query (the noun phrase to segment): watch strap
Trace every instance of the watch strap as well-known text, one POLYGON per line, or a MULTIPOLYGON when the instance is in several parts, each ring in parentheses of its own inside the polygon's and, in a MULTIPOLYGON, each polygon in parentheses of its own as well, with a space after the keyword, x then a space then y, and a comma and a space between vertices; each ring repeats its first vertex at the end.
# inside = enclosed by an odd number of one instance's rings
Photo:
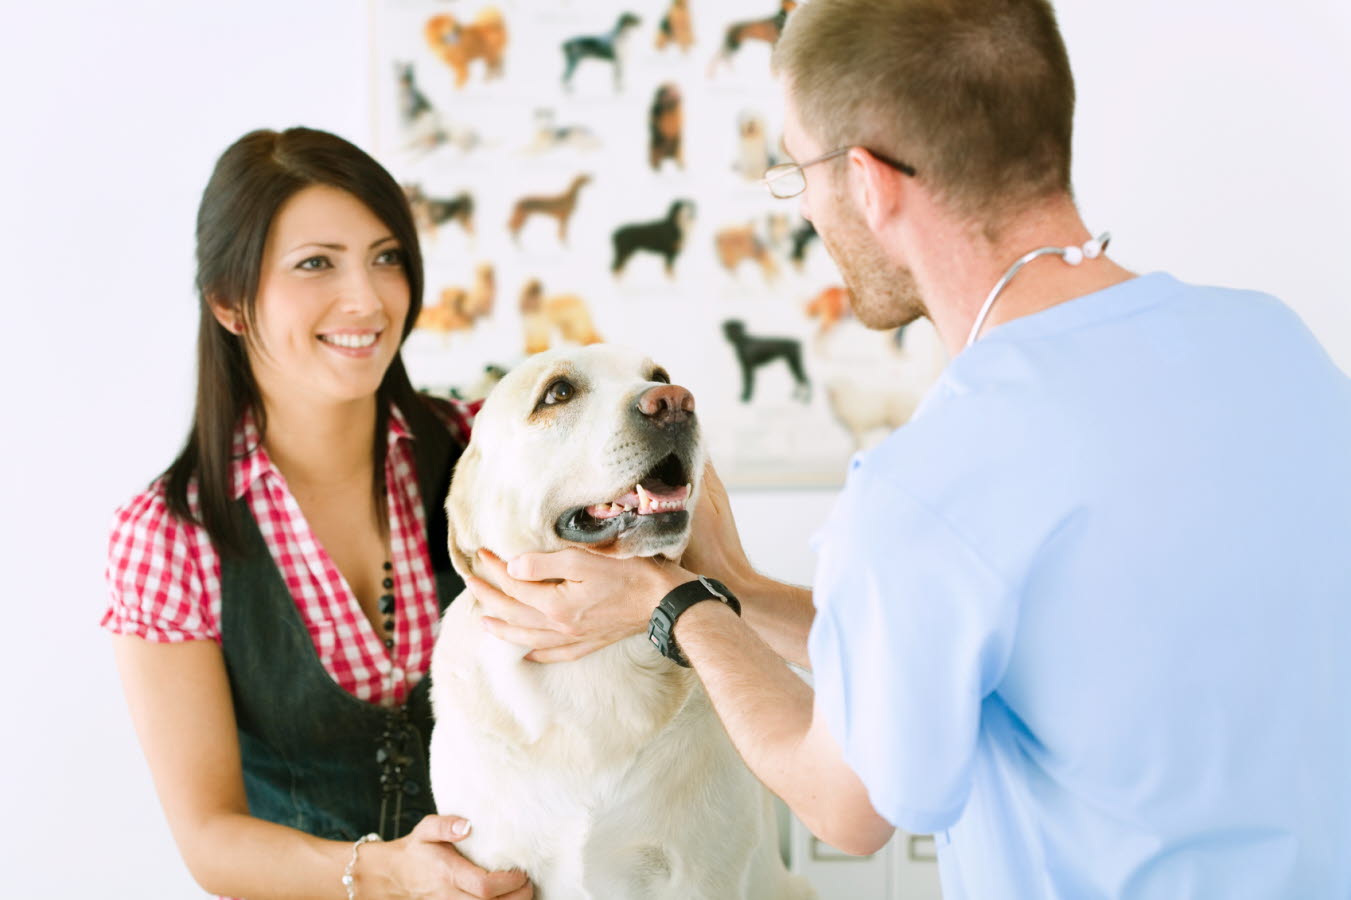
POLYGON ((655 608, 649 621, 648 638, 660 653, 683 667, 690 667, 690 663, 676 644, 674 636, 675 623, 682 614, 693 605, 706 600, 717 600, 729 606, 739 616, 741 612, 741 603, 720 581, 699 575, 696 580, 679 585, 667 594, 655 608))

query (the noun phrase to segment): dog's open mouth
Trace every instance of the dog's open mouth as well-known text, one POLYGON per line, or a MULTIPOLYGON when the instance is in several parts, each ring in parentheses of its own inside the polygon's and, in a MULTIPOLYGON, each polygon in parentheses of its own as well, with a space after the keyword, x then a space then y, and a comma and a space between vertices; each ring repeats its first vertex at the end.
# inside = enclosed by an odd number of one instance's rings
POLYGON ((639 521, 640 517, 653 517, 662 522, 685 518, 691 488, 685 466, 675 454, 670 454, 649 471, 632 489, 611 500, 573 509, 563 514, 556 523, 557 533, 566 540, 593 543, 614 537, 639 521))

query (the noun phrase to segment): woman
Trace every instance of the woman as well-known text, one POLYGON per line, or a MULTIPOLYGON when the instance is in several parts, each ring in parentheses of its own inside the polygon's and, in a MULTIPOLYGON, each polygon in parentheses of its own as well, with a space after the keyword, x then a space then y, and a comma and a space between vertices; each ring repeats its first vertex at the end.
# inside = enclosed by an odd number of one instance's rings
POLYGON ((208 891, 251 898, 530 897, 533 890, 520 872, 483 872, 454 851, 470 823, 434 812, 425 761, 431 721, 425 680, 437 617, 462 586, 448 563, 442 507, 453 463, 468 437, 469 409, 430 402, 413 391, 398 351, 421 307, 423 276, 415 228, 404 195, 389 174, 360 149, 328 133, 298 128, 248 133, 222 155, 203 194, 197 224, 200 311, 197 400, 187 445, 162 477, 118 512, 109 548, 110 607, 105 615, 134 722, 175 839, 192 874, 208 891))

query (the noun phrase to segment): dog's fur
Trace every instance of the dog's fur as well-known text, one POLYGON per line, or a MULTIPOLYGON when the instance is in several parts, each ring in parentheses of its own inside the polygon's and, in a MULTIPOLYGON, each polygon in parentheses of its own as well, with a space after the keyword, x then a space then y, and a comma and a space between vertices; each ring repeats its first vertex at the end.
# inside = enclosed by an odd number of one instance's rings
POLYGON ((760 19, 732 23, 725 31, 723 44, 718 53, 710 63, 708 74, 711 78, 721 63, 730 66, 732 57, 745 41, 752 40, 763 41, 771 45, 775 44, 781 34, 788 17, 797 6, 796 0, 781 0, 779 11, 772 16, 760 19))
POLYGON ((477 320, 491 314, 495 298, 495 276, 493 266, 487 262, 477 266, 474 284, 468 288, 455 286, 442 289, 438 304, 424 306, 416 321, 415 328, 439 333, 446 336, 454 331, 471 329, 477 320))
POLYGON ((791 238, 792 247, 791 247, 790 257, 796 270, 801 271, 804 265, 806 250, 812 240, 817 239, 818 235, 813 223, 809 220, 803 219, 801 225, 792 231, 791 238))
POLYGON ((806 305, 805 310, 808 318, 819 319, 817 338, 823 337, 843 319, 849 317, 852 313, 847 289, 841 286, 829 286, 820 291, 806 305))
POLYGON ((456 222, 470 235, 474 235, 474 202, 472 196, 465 191, 448 198, 429 198, 418 184, 403 185, 417 228, 429 239, 435 239, 439 227, 449 222, 456 222))
POLYGON ((570 91, 572 78, 578 64, 584 59, 591 58, 612 63, 612 70, 614 87, 617 92, 622 89, 622 76, 623 56, 621 45, 630 30, 638 26, 641 21, 638 16, 630 12, 623 12, 611 30, 606 34, 578 36, 565 41, 561 47, 566 61, 562 82, 565 89, 570 91))
MULTIPOLYGON (((771 796, 746 769, 718 721, 696 674, 661 657, 640 633, 573 662, 541 665, 523 660, 525 651, 491 637, 481 626, 482 609, 467 591, 448 607, 430 664, 435 719, 430 755, 431 783, 441 811, 470 818, 475 828, 457 847, 472 862, 489 869, 518 868, 529 874, 540 900, 803 900, 813 893, 801 879, 788 875, 779 859, 771 796)), ((688 394, 664 384, 655 364, 634 353, 603 345, 531 356, 496 385, 477 418, 472 439, 457 465, 447 504, 451 559, 461 574, 485 575, 475 557, 484 548, 502 558, 578 545, 563 536, 579 511, 627 494, 662 460, 674 457, 694 485, 685 503, 697 496, 703 454, 688 394), (656 389, 673 400, 651 419, 637 408, 640 397, 656 389), (540 401, 560 377, 574 385, 573 397, 554 406, 540 401)), ((689 536, 687 511, 645 515, 626 513, 608 520, 600 536, 581 545, 607 555, 680 557, 689 536)))
POLYGON ((667 12, 660 22, 655 41, 656 50, 663 50, 669 43, 679 46, 682 52, 688 52, 694 41, 692 23, 687 0, 671 0, 667 12))
POLYGON ((673 267, 676 258, 683 249, 685 236, 694 217, 694 205, 690 200, 678 199, 672 202, 664 219, 650 222, 630 224, 619 227, 612 234, 614 257, 611 269, 616 278, 620 275, 628 259, 639 250, 646 250, 664 256, 667 277, 674 275, 673 267))
POLYGON ((604 340, 596 330, 585 302, 580 296, 573 294, 556 295, 544 298, 541 281, 531 278, 523 287, 519 302, 524 332, 525 354, 531 355, 545 351, 552 345, 555 333, 563 343, 582 345, 599 343, 604 340))
POLYGON ((879 384, 875 380, 838 376, 827 381, 825 390, 829 406, 835 418, 850 434, 857 452, 867 447, 870 437, 884 431, 889 432, 906 424, 920 404, 927 385, 920 388, 905 384, 885 383, 879 384))
POLYGON ((536 154, 556 149, 571 148, 587 151, 598 149, 601 145, 599 138, 588 127, 581 125, 556 125, 554 111, 550 108, 540 108, 535 111, 535 132, 530 144, 525 149, 526 154, 536 154))
POLYGON ((552 216, 557 220, 559 241, 566 245, 569 221, 575 210, 580 189, 593 180, 589 174, 579 174, 573 179, 568 188, 562 194, 527 196, 519 199, 515 204, 508 223, 508 229, 514 241, 518 241, 520 232, 530 215, 539 214, 552 216))
POLYGON ((663 160, 672 158, 680 169, 684 168, 682 137, 683 119, 681 95, 678 87, 673 83, 664 83, 656 90, 649 113, 649 163, 653 171, 658 170, 663 160))
POLYGON ((737 125, 737 139, 738 155, 733 167, 744 179, 759 182, 768 169, 778 161, 771 152, 763 118, 754 112, 746 111, 739 115, 737 125))
POLYGON ((803 366, 801 342, 794 338, 753 336, 747 333, 743 322, 736 320, 728 320, 723 323, 724 335, 734 348, 742 377, 741 403, 749 403, 753 398, 755 369, 781 358, 788 366, 795 381, 793 398, 805 403, 810 401, 811 387, 803 366))
POLYGON ((767 281, 774 281, 778 275, 777 263, 770 251, 769 243, 757 234, 754 224, 749 222, 744 225, 726 227, 715 233, 715 247, 720 264, 730 273, 735 275, 740 264, 748 259, 754 261, 760 268, 767 281))
POLYGON ((449 14, 440 14, 429 18, 424 29, 424 36, 431 50, 451 68, 455 76, 455 88, 462 88, 467 82, 470 63, 477 59, 484 61, 487 79, 500 78, 503 73, 503 58, 508 39, 507 28, 499 10, 490 7, 480 10, 472 23, 464 24, 449 14))

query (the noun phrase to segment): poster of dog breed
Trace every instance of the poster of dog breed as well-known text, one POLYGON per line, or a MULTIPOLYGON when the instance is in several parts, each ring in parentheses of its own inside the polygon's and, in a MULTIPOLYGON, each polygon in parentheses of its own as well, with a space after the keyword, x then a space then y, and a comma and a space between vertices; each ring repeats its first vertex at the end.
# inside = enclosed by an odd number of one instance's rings
POLYGON ((454 74, 454 83, 457 88, 462 88, 468 80, 470 63, 481 59, 485 72, 485 78, 502 78, 504 53, 508 39, 507 28, 500 11, 491 6, 481 10, 471 22, 463 23, 451 14, 440 14, 428 19, 425 29, 426 41, 436 55, 450 67, 454 74))
POLYGON ((668 277, 674 277, 674 263, 684 247, 686 234, 694 218, 694 206, 690 200, 678 199, 672 202, 665 217, 661 220, 624 225, 616 229, 612 236, 613 250, 612 275, 619 277, 630 257, 641 250, 663 257, 665 271, 668 277))
MULTIPOLYGON (((475 828, 455 847, 479 867, 525 871, 541 900, 805 900, 817 896, 805 880, 789 874, 782 862, 771 795, 744 765, 716 716, 696 673, 660 655, 641 633, 574 661, 539 665, 523 658, 527 651, 492 637, 481 624, 483 610, 466 590, 447 608, 430 663, 435 719, 429 761, 433 791, 442 812, 470 818, 475 828)), ((638 351, 599 346, 537 354, 510 371, 488 396, 456 469, 446 506, 451 560, 460 574, 491 578, 477 558, 483 549, 503 558, 576 546, 615 557, 680 557, 690 536, 690 512, 699 494, 705 453, 693 395, 638 351)))
POLYGON ((900 419, 885 403, 834 404, 826 385, 867 383, 870 376, 921 380, 920 367, 898 368, 896 348, 869 340, 864 327, 850 316, 840 273, 796 200, 775 200, 761 183, 767 168, 788 158, 782 149, 782 97, 770 69, 770 51, 793 14, 794 0, 654 0, 644 4, 482 0, 371 0, 374 151, 407 190, 426 270, 424 316, 404 345, 404 361, 415 383, 440 390, 474 384, 487 364, 511 368, 539 352, 603 340, 639 346, 689 374, 724 481, 731 487, 838 486, 858 441, 859 423, 900 419), (490 306, 481 264, 493 267, 492 294, 511 301, 490 306))
POLYGON ((567 189, 557 195, 538 195, 522 197, 514 205, 507 227, 514 241, 519 241, 520 232, 529 218, 534 215, 552 216, 557 222, 558 241, 563 244, 567 243, 569 221, 573 216, 581 189, 592 181, 592 176, 588 174, 578 174, 572 180, 567 189))
POLYGON ((561 45, 564 58, 563 86, 570 91, 574 73, 581 62, 590 59, 611 64, 613 84, 616 92, 622 89, 624 43, 630 32, 642 22, 638 16, 630 12, 621 13, 612 29, 602 34, 577 36, 567 40, 561 45))

